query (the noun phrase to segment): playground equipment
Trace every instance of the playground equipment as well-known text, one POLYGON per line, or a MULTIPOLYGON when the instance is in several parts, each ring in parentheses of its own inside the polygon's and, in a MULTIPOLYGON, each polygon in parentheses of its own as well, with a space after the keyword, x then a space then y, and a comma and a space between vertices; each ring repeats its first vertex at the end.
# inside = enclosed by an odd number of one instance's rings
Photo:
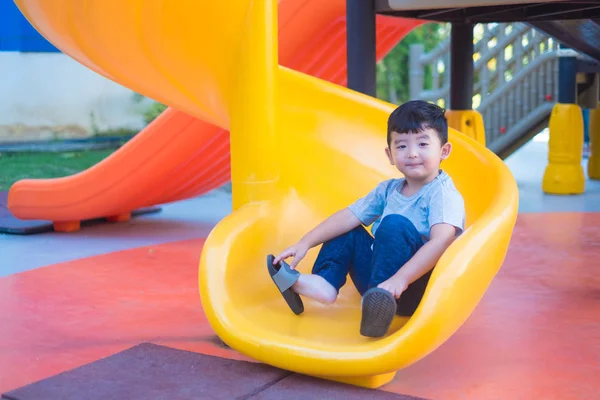
MULTIPOLYGON (((473 94, 479 94, 483 100, 474 111, 449 109, 448 116, 451 126, 476 139, 503 159, 549 124, 551 111, 559 96, 559 62, 557 42, 530 26, 556 36, 588 55, 598 55, 591 36, 581 33, 598 27, 592 21, 579 19, 572 23, 539 18, 531 11, 540 9, 552 16, 572 18, 584 9, 586 18, 595 5, 576 5, 559 4, 557 10, 524 1, 499 1, 491 12, 477 2, 461 2, 456 8, 438 9, 445 4, 400 1, 377 2, 380 13, 377 17, 377 58, 381 59, 409 30, 425 21, 420 20, 386 17, 382 13, 420 17, 429 15, 445 22, 460 19, 460 10, 470 6, 471 20, 494 21, 494 15, 511 20, 531 18, 535 22, 491 25, 483 24, 483 38, 473 46, 477 59, 474 64, 474 72, 479 74, 479 80, 473 84, 473 94), (521 14, 522 6, 529 10, 529 14, 521 14), (405 8, 409 11, 398 11, 393 8, 405 8), (487 66, 492 60, 494 68, 487 66)), ((69 177, 46 180, 21 180, 11 187, 8 205, 13 215, 22 219, 52 219, 56 231, 78 230, 81 220, 99 218, 115 221, 127 220, 133 209, 195 197, 221 185, 230 179, 229 146, 229 132, 176 109, 169 109, 159 119, 117 152, 89 170, 69 177), (146 154, 153 154, 151 162, 146 154)), ((287 67, 342 85, 346 84, 345 42, 344 38, 345 20, 344 1, 337 0, 318 5, 315 1, 282 0, 280 4, 280 63, 287 67)), ((424 53, 421 45, 414 45, 411 51, 411 97, 436 101, 443 98, 450 105, 450 51, 452 47, 449 39, 432 52, 424 53), (434 88, 423 91, 422 78, 424 68, 432 68, 434 88), (438 70, 440 64, 444 64, 443 85, 439 87, 438 70)), ((110 78, 111 67, 102 53, 91 55, 89 50, 70 55, 97 72, 110 78), (102 71, 89 59, 105 58, 102 71)), ((588 166, 588 177, 597 179, 600 174, 596 155, 593 151, 588 166)), ((572 192, 571 183, 559 183, 555 192, 572 192)), ((579 86, 589 87, 587 80, 591 75, 588 68, 583 84, 578 77, 579 86)), ((596 104, 588 101, 587 108, 595 109, 596 104)), ((154 93, 154 98, 160 98, 161 93, 154 93)), ((572 153, 574 161, 581 157, 572 153)))
MULTIPOLYGON (((230 131, 234 212, 217 225, 205 243, 200 264, 199 285, 204 310, 214 330, 230 346, 254 358, 285 369, 374 388, 388 382, 397 370, 413 363, 435 349, 456 331, 475 307, 504 260, 517 212, 518 195, 515 180, 500 159, 478 142, 454 130, 449 134, 455 150, 443 167, 453 177, 467 204, 467 229, 446 252, 437 265, 419 309, 409 320, 398 318, 385 338, 373 340, 359 336, 359 297, 349 288, 344 288, 335 307, 322 307, 307 301, 305 313, 299 317, 290 313, 271 283, 264 264, 265 254, 278 252, 327 215, 344 206, 395 173, 384 157, 386 120, 394 105, 278 65, 277 1, 240 0, 226 3, 190 0, 171 2, 148 0, 142 3, 107 0, 101 2, 16 0, 18 6, 39 31, 62 51, 111 79, 215 126, 230 131)), ((343 15, 343 1, 289 1, 295 14, 302 8, 304 17, 295 21, 304 29, 311 27, 324 33, 313 38, 341 44, 344 38, 331 15, 343 15)), ((310 253, 300 270, 307 269, 316 253, 310 253)), ((342 56, 339 46, 321 49, 342 56)), ((387 43, 391 46, 402 36, 400 32, 387 43)), ((169 129, 160 129, 160 135, 170 136, 169 129)), ((153 154, 140 154, 152 161, 153 154)), ((326 55, 319 61, 328 66, 326 55)))
MULTIPOLYGON (((474 84, 473 91, 475 100, 473 106, 476 111, 481 114, 485 125, 485 146, 502 158, 506 158, 548 125, 551 112, 558 96, 558 42, 550 37, 524 23, 481 24, 476 28, 481 32, 474 42, 474 73, 478 78, 474 84)), ((448 105, 450 89, 450 42, 449 37, 429 52, 425 52, 422 44, 411 45, 410 60, 411 75, 410 88, 411 98, 417 98, 436 102, 442 100, 448 105), (433 87, 425 89, 423 77, 427 69, 431 70, 433 87)))
MULTIPOLYGON (((600 5, 595 2, 557 0, 546 2, 534 2, 525 0, 459 1, 448 3, 437 1, 424 3, 412 0, 382 0, 376 2, 376 13, 401 17, 432 19, 439 22, 450 22, 452 27, 449 44, 451 50, 449 103, 452 113, 449 121, 452 126, 477 137, 499 156, 506 157, 548 123, 550 134, 548 158, 549 163, 543 177, 541 188, 545 193, 569 195, 583 193, 585 189, 582 161, 582 116, 580 104, 594 111, 598 105, 598 74, 600 70, 600 28, 597 22, 600 17, 600 5), (507 51, 511 36, 518 38, 519 32, 512 31, 507 37, 500 27, 496 43, 484 40, 483 47, 497 47, 491 51, 473 46, 473 26, 477 24, 523 22, 540 32, 553 37, 561 44, 554 55, 551 51, 539 57, 535 53, 548 50, 548 46, 528 49, 531 40, 526 44, 518 40, 511 44, 512 55, 508 58, 507 51), (473 58, 476 53, 479 57, 479 84, 483 99, 479 109, 489 130, 484 135, 472 128, 472 97, 475 85, 473 58), (495 52, 497 77, 495 93, 485 93, 489 78, 483 65, 495 52), (530 50, 534 53, 527 55, 527 67, 518 72, 520 60, 516 56, 530 50), (513 63, 510 83, 501 85, 506 79, 505 68, 508 61, 513 63), (533 82, 527 75, 537 80, 533 82)), ((599 176, 592 148, 588 170, 590 177, 599 176)), ((412 61, 417 72, 426 59, 416 50, 412 61)), ((427 93, 427 97, 445 95, 441 90, 436 93, 427 93)), ((591 141, 598 136, 598 131, 590 130, 591 141)), ((441 55, 440 51, 433 53, 434 58, 441 55)))
MULTIPOLYGON (((77 230, 82 220, 101 218, 117 221, 127 220, 132 210, 139 208, 191 198, 207 192, 229 181, 231 177, 229 131, 176 108, 169 108, 145 129, 118 150, 90 169, 74 175, 57 179, 24 179, 11 186, 8 206, 14 216, 23 219, 41 219, 53 221, 55 230, 65 232, 77 230)), ((291 0, 281 0, 279 9, 280 33, 279 57, 281 64, 298 71, 341 85, 346 84, 345 0, 333 0, 328 2, 291 0)), ((67 30, 66 15, 52 27, 37 18, 46 12, 46 4, 29 1, 23 10, 31 13, 30 20, 43 35, 68 55, 98 73, 167 104, 176 98, 161 90, 159 84, 184 88, 196 79, 180 75, 161 77, 161 71, 152 71, 148 79, 156 79, 156 84, 132 82, 126 76, 136 73, 136 66, 130 65, 126 73, 122 71, 124 60, 130 60, 129 53, 141 50, 138 44, 129 42, 106 48, 110 35, 136 35, 130 26, 114 31, 104 30, 101 26, 84 28, 85 16, 80 13, 73 32, 86 29, 92 34, 75 41, 67 30)), ((424 22, 416 20, 378 16, 377 21, 377 57, 382 59, 410 30, 424 22)), ((192 53, 203 52, 203 41, 199 40, 196 46, 189 47, 192 53)), ((122 24, 129 24, 128 16, 114 15, 122 24)), ((224 52, 219 48, 213 56, 218 59, 224 52)), ((196 74, 190 70, 190 77, 196 74)))

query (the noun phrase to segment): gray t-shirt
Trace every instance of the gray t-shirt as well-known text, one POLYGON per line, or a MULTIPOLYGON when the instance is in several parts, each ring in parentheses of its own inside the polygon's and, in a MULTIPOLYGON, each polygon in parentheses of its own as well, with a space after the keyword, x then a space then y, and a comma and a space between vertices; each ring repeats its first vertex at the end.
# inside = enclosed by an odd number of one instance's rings
POLYGON ((457 227, 457 236, 464 230, 465 218, 464 200, 456 188, 451 177, 441 170, 439 175, 431 182, 424 186, 415 194, 409 197, 399 193, 405 182, 405 178, 385 180, 364 197, 351 204, 349 208, 366 227, 373 223, 372 232, 374 236, 381 220, 388 214, 399 214, 404 216, 412 222, 425 242, 430 239, 430 230, 433 225, 440 223, 446 223, 457 227))

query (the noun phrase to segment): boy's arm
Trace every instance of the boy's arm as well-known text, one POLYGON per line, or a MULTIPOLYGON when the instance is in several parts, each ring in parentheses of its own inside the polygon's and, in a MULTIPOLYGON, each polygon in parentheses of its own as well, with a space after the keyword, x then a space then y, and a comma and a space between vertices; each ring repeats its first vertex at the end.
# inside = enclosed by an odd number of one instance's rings
POLYGON ((299 242, 302 243, 308 247, 309 249, 323 243, 349 231, 359 226, 361 222, 349 208, 344 208, 329 217, 304 236, 299 242))
POLYGON ((311 248, 332 239, 353 229, 362 224, 367 226, 372 223, 382 214, 389 185, 393 180, 390 180, 379 183, 372 191, 349 206, 333 214, 304 236, 299 242, 280 253, 274 260, 275 265, 281 260, 294 256, 293 260, 290 264, 291 269, 295 267, 311 248))
POLYGON ((429 201, 428 223, 430 227, 430 238, 396 274, 378 286, 391 292, 397 299, 407 287, 434 267, 446 250, 455 239, 457 234, 464 229, 464 202, 459 192, 447 186, 438 186, 437 190, 433 193, 429 201))
POLYGON ((274 260, 275 265, 281 260, 293 256, 294 258, 290 265, 291 268, 295 268, 298 263, 306 254, 309 249, 334 238, 359 226, 361 222, 349 208, 345 208, 330 216, 301 238, 299 242, 280 253, 274 260))
POLYGON ((430 240, 421 247, 414 255, 397 273, 387 280, 377 286, 387 290, 397 298, 399 298, 403 291, 406 290, 407 286, 415 281, 433 268, 445 251, 455 239, 456 231, 456 227, 452 225, 444 223, 440 223, 431 227, 430 234, 430 240))

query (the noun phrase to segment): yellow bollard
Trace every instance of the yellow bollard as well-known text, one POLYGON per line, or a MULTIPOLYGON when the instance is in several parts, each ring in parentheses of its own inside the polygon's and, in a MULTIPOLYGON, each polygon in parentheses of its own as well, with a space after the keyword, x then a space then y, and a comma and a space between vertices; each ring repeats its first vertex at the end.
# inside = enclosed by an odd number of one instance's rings
POLYGON ((450 127, 474 139, 485 147, 486 144, 486 139, 483 119, 480 113, 474 110, 446 110, 446 116, 450 127))
POLYGON ((550 119, 549 128, 550 133, 548 157, 549 163, 546 168, 543 179, 542 188, 545 193, 552 194, 580 194, 584 192, 585 180, 583 168, 581 164, 583 147, 583 119, 580 107, 574 104, 562 104, 558 103, 553 108, 550 119))
POLYGON ((589 115, 589 129, 590 151, 587 170, 589 179, 600 179, 600 109, 591 109, 589 115))

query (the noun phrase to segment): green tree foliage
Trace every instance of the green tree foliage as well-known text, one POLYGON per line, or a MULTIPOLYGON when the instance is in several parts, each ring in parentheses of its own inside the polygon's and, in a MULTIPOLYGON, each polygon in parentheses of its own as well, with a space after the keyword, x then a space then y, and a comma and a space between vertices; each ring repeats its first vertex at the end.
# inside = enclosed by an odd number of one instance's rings
MULTIPOLYGON (((146 104, 143 108, 141 108, 140 112, 143 117, 146 124, 149 124, 164 111, 166 110, 167 106, 161 103, 157 102, 151 102, 150 104, 146 104)), ((138 104, 142 103, 146 98, 142 95, 138 93, 134 93, 133 98, 134 102, 138 104)))
POLYGON ((163 104, 159 103, 154 103, 150 105, 142 112, 146 124, 150 123, 164 111, 166 110, 167 106, 163 104))
MULTIPOLYGON (((409 100, 409 83, 410 77, 409 64, 410 44, 423 44, 425 52, 431 51, 441 42, 448 37, 449 32, 449 28, 447 24, 429 23, 418 27, 412 31, 388 53, 386 57, 377 64, 377 97, 395 104, 399 104, 409 100)), ((425 72, 424 76, 425 88, 432 88, 432 72, 429 67, 425 72)))

